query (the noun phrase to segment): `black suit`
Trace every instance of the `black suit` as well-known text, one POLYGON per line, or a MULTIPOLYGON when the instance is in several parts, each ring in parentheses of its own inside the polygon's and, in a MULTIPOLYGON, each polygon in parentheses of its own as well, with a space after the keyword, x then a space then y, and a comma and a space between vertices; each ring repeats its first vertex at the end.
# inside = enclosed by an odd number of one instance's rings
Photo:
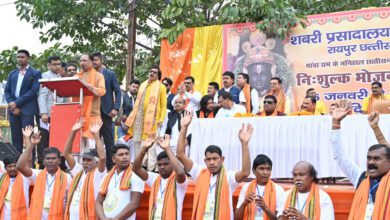
POLYGON ((174 106, 172 105, 172 101, 175 96, 175 94, 172 94, 172 93, 168 95, 167 98, 167 109, 169 109, 172 113, 174 110, 174 106))
POLYGON ((108 171, 112 168, 113 164, 111 156, 111 150, 114 143, 113 125, 112 118, 108 115, 114 108, 119 112, 120 105, 121 101, 121 95, 122 95, 121 91, 116 74, 112 71, 107 69, 103 69, 102 73, 104 77, 105 81, 105 85, 106 91, 105 95, 101 97, 101 116, 103 124, 100 130, 100 135, 103 136, 105 146, 106 150, 106 158, 108 171), (115 93, 115 97, 114 99, 113 93, 115 93))

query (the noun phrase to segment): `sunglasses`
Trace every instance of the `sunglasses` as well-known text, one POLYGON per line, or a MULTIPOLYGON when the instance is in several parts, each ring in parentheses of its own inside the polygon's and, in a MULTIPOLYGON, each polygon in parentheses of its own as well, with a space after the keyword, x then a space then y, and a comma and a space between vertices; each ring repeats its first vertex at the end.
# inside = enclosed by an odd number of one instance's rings
POLYGON ((267 104, 273 104, 275 102, 269 101, 265 101, 262 103, 267 104))
POLYGON ((161 83, 166 87, 168 87, 168 84, 166 83, 161 83))

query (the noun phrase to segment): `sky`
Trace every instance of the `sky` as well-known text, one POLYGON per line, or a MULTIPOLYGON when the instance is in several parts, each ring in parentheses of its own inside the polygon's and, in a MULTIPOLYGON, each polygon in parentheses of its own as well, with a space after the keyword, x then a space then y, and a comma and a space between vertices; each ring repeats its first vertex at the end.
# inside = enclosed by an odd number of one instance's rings
POLYGON ((47 48, 55 44, 51 42, 47 44, 42 44, 39 39, 39 29, 33 29, 31 24, 30 24, 25 21, 21 21, 17 15, 16 8, 14 4, 15 0, 0 0, 0 30, 2 30, 0 34, 0 51, 14 47, 12 46, 17 46, 21 49, 26 49, 35 54, 42 52, 47 48))

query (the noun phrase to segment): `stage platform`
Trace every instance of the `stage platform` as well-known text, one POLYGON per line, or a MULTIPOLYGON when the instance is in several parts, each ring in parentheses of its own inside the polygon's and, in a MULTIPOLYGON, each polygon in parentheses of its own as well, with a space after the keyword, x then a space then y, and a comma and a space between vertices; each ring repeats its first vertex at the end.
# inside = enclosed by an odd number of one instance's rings
MULTIPOLYGON (((352 185, 342 185, 329 184, 325 185, 320 185, 321 188, 329 194, 333 202, 335 213, 336 220, 344 220, 348 219, 349 212, 352 202, 355 190, 352 185)), ((183 220, 187 220, 191 219, 192 207, 193 196, 194 190, 194 182, 190 181, 186 194, 184 201, 183 208, 183 220)), ((150 191, 149 187, 145 186, 145 191, 142 197, 140 206, 137 211, 137 219, 148 219, 148 207, 150 191)), ((241 183, 240 185, 234 193, 233 198, 233 204, 235 208, 238 198, 241 188, 244 183, 241 183)), ((284 184, 280 184, 286 191, 292 187, 292 184, 284 184)))

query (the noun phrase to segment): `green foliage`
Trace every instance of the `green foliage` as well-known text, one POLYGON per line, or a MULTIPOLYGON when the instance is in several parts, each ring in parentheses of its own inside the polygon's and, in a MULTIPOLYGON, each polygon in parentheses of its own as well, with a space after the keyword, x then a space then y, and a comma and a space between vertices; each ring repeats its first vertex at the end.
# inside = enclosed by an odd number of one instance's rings
MULTIPOLYGON (((307 15, 358 9, 366 7, 381 7, 390 5, 389 0, 346 0, 340 1, 328 0, 231 0, 138 0, 136 9, 137 23, 137 34, 141 34, 152 40, 154 46, 149 48, 137 42, 141 47, 136 52, 136 68, 134 72, 135 76, 140 79, 145 79, 150 66, 159 62, 160 39, 166 38, 172 43, 182 31, 189 27, 198 27, 210 25, 245 22, 256 22, 263 21, 257 25, 262 31, 273 32, 283 38, 287 36, 290 27, 296 24, 303 25, 302 21, 307 15)), ((46 67, 45 61, 49 55, 58 54, 65 58, 65 61, 73 61, 77 63, 78 58, 74 56, 82 52, 101 51, 106 57, 106 65, 117 73, 121 80, 126 71, 127 41, 129 21, 128 16, 133 4, 129 3, 135 1, 123 0, 17 0, 15 4, 20 18, 31 23, 34 28, 39 29, 45 27, 45 31, 41 31, 40 39, 43 44, 55 40, 60 42, 64 37, 71 38, 73 43, 69 45, 57 44, 43 53, 33 57, 34 67, 39 68, 44 71, 46 67)), ((15 48, 1 52, 0 59, 0 70, 2 79, 16 65, 15 48)))

